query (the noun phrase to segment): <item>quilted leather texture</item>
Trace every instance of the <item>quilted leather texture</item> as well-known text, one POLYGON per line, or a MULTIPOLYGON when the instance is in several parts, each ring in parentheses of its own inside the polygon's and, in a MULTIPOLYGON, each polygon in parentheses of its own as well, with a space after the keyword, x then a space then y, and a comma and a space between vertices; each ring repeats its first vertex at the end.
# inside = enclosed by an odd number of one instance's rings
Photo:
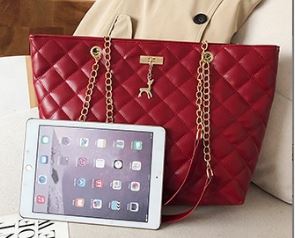
MULTIPOLYGON (((164 200, 168 198, 180 185, 188 168, 189 161, 192 155, 196 130, 195 122, 196 116, 195 112, 196 72, 200 56, 200 44, 196 43, 142 40, 130 40, 112 39, 112 51, 113 93, 115 109, 115 122, 162 126, 166 129, 167 135, 164 184, 164 200), (146 87, 148 66, 139 63, 140 55, 164 56, 164 65, 153 67, 153 96, 150 100, 143 96, 138 99, 139 88, 146 87)), ((212 162, 215 175, 203 199, 201 204, 239 204, 243 203, 258 158, 274 95, 279 48, 275 46, 252 46, 221 44, 209 44, 209 49, 214 55, 214 60, 211 65, 211 128, 212 162)), ((55 119, 78 120, 93 60, 89 52, 92 47, 96 45, 103 48, 104 38, 77 37, 43 36, 31 36, 30 43, 33 67, 34 85, 39 105, 40 118, 55 119)), ((205 178, 205 167, 201 151, 199 151, 197 160, 187 182, 174 202, 178 204, 193 204, 195 199, 200 192, 205 178)), ((90 121, 105 121, 105 91, 104 78, 105 68, 102 61, 88 119, 90 121)))

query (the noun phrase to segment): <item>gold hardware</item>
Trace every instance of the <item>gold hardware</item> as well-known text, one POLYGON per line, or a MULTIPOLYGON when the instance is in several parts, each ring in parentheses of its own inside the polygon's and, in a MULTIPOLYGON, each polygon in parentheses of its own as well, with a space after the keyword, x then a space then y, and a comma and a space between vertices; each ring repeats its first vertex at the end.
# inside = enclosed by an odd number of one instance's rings
POLYGON ((142 56, 144 55, 140 56, 140 63, 143 64, 148 64, 159 65, 163 65, 164 61, 164 58, 160 56, 142 56))
POLYGON ((141 97, 143 93, 146 93, 149 100, 150 99, 151 99, 153 95, 152 94, 152 85, 154 81, 154 79, 152 79, 152 73, 153 65, 151 62, 149 65, 149 68, 147 76, 147 87, 145 88, 140 88, 139 91, 138 97, 141 97))
POLYGON ((213 169, 212 171, 211 165, 208 161, 206 169, 206 174, 208 178, 210 178, 214 176, 213 169))
MULTIPOLYGON (((105 87, 106 95, 105 93, 106 103, 106 122, 111 123, 114 121, 113 116, 113 112, 114 108, 113 104, 112 87, 112 82, 111 61, 111 41, 110 37, 105 37, 104 48, 104 54, 106 71, 105 76, 105 87)), ((94 59, 94 64, 93 64, 85 94, 85 98, 83 104, 83 105, 79 119, 81 121, 85 121, 89 112, 90 104, 93 92, 98 74, 99 68, 99 62, 102 56, 102 52, 101 47, 95 46, 91 48, 90 53, 94 59)))
POLYGON ((95 58, 95 59, 100 57, 101 55, 101 48, 97 46, 95 46, 91 48, 90 52, 93 58, 95 58))
POLYGON ((85 121, 87 117, 89 111, 91 99, 92 99, 93 90, 95 86, 96 80, 98 73, 99 67, 99 62, 101 58, 101 49, 97 46, 95 46, 91 48, 90 53, 94 59, 95 62, 94 63, 92 66, 92 68, 89 79, 85 94, 85 98, 83 104, 79 119, 79 121, 85 121))
POLYGON ((141 55, 140 58, 140 63, 143 64, 148 64, 149 66, 149 68, 147 76, 147 87, 140 88, 139 91, 138 97, 141 97, 145 92, 147 95, 148 99, 151 99, 153 95, 152 94, 152 84, 154 83, 154 79, 152 77, 152 70, 154 65, 163 65, 164 61, 164 58, 160 56, 145 56, 141 55))
POLYGON ((106 95, 105 93, 106 105, 106 123, 113 123, 114 121, 113 111, 114 111, 113 95, 112 90, 113 92, 112 84, 112 80, 111 61, 111 38, 109 37, 105 37, 104 49, 105 55, 105 65, 106 69, 105 78, 105 87, 106 95))
POLYGON ((207 63, 211 63, 212 62, 214 57, 212 53, 208 51, 205 51, 203 55, 202 54, 203 61, 207 63))
POLYGON ((206 174, 209 179, 214 176, 212 168, 210 163, 212 158, 211 157, 211 153, 210 130, 210 63, 213 61, 214 57, 212 53, 208 51, 208 42, 202 42, 201 47, 202 50, 201 57, 197 71, 197 79, 196 102, 196 115, 197 135, 201 134, 201 138, 196 139, 202 139, 203 143, 203 148, 204 160, 206 164, 206 174))

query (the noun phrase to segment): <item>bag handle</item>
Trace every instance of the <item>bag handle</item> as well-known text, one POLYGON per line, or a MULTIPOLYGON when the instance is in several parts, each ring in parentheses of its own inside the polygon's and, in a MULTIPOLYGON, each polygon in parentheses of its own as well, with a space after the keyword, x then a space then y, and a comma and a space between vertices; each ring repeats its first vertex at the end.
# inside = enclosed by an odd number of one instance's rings
MULTIPOLYGON (((208 187, 211 182, 213 177, 213 173, 211 169, 207 167, 206 172, 206 178, 201 192, 194 202, 191 208, 184 212, 178 214, 168 215, 162 215, 162 222, 173 223, 181 220, 187 217, 196 210, 203 198, 208 187)), ((198 135, 194 147, 193 156, 186 174, 185 178, 182 183, 177 190, 164 205, 169 205, 177 195, 181 192, 182 188, 184 185, 188 180, 188 176, 191 171, 193 162, 195 160, 196 156, 196 152, 200 149, 201 145, 201 143, 199 143, 201 139, 198 139, 198 135)))
POLYGON ((187 217, 194 212, 199 205, 202 200, 203 196, 204 196, 206 191, 212 180, 212 177, 210 176, 208 177, 206 177, 203 188, 199 196, 195 201, 191 208, 188 210, 184 212, 178 214, 168 215, 162 215, 162 222, 172 223, 180 221, 187 217))
MULTIPOLYGON (((210 64, 213 59, 213 54, 208 49, 208 42, 202 42, 201 47, 201 57, 197 71, 196 107, 196 124, 197 126, 196 139, 192 156, 185 176, 179 187, 174 193, 163 205, 169 205, 181 191, 188 180, 189 175, 192 169, 200 143, 202 140, 203 148, 204 160, 206 164, 206 173, 207 177, 200 195, 193 205, 193 207, 184 213, 173 215, 163 215, 163 221, 171 222, 181 220, 193 212, 199 205, 213 177, 213 172, 211 164, 210 127, 210 64)), ((106 123, 113 123, 114 121, 113 110, 114 112, 112 89, 111 53, 111 37, 105 37, 104 46, 105 67, 106 67, 105 79, 106 101, 106 123)), ((95 61, 92 67, 85 95, 85 98, 79 119, 81 121, 85 121, 90 108, 90 104, 98 73, 99 67, 99 63, 102 54, 102 50, 99 47, 95 46, 91 50, 91 54, 95 61)))

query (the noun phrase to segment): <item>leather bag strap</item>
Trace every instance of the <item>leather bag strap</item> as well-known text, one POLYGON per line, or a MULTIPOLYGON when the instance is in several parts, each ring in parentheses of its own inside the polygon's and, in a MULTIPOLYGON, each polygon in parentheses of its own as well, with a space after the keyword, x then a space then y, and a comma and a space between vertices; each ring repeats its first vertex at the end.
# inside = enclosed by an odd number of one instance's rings
POLYGON ((178 194, 179 194, 183 187, 186 183, 188 179, 189 175, 191 172, 194 162, 196 159, 196 154, 198 150, 199 148, 200 150, 200 143, 201 145, 200 137, 200 133, 198 130, 197 134, 198 133, 194 144, 194 148, 192 156, 190 160, 189 161, 188 170, 187 168, 186 173, 184 177, 184 178, 179 186, 175 192, 164 202, 164 206, 166 206, 172 203, 172 202, 178 194))
MULTIPOLYGON (((178 214, 168 215, 162 215, 162 222, 173 223, 182 220, 187 217, 195 211, 200 204, 207 189, 212 180, 213 176, 213 172, 211 171, 207 168, 206 173, 206 178, 202 189, 201 192, 192 205, 192 207, 186 211, 178 214)), ((180 194, 183 187, 186 183, 188 180, 190 172, 191 173, 194 161, 196 160, 196 154, 199 149, 201 149, 201 140, 198 136, 201 134, 198 131, 197 135, 196 142, 194 146, 194 149, 192 157, 189 164, 186 175, 181 184, 176 191, 164 204, 164 206, 166 206, 170 204, 175 198, 178 194, 180 194)))
POLYGON ((178 214, 168 215, 162 215, 162 222, 173 223, 180 221, 187 217, 194 212, 199 205, 202 200, 203 196, 204 196, 207 189, 211 182, 212 178, 213 177, 206 177, 203 188, 199 196, 195 201, 191 208, 184 212, 178 214))

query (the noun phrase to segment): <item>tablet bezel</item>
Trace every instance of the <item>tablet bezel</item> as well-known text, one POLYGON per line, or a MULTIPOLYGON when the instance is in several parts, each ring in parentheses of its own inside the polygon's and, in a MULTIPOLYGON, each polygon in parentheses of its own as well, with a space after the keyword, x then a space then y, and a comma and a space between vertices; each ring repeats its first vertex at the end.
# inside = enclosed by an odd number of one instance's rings
POLYGON ((63 121, 59 120, 51 120, 29 119, 26 126, 26 134, 23 165, 20 210, 20 216, 27 218, 45 219, 69 222, 86 223, 93 224, 110 225, 139 228, 158 229, 160 225, 161 221, 162 191, 163 185, 164 158, 165 146, 165 132, 164 128, 156 126, 148 126, 124 124, 112 124, 92 122, 63 121), (148 222, 142 222, 121 220, 117 220, 77 216, 57 215, 53 214, 35 213, 33 211, 35 177, 37 154, 39 127, 42 126, 57 126, 72 127, 115 130, 132 131, 149 132, 153 132, 152 160, 151 165, 151 174, 150 189, 148 214, 149 214, 148 222))

